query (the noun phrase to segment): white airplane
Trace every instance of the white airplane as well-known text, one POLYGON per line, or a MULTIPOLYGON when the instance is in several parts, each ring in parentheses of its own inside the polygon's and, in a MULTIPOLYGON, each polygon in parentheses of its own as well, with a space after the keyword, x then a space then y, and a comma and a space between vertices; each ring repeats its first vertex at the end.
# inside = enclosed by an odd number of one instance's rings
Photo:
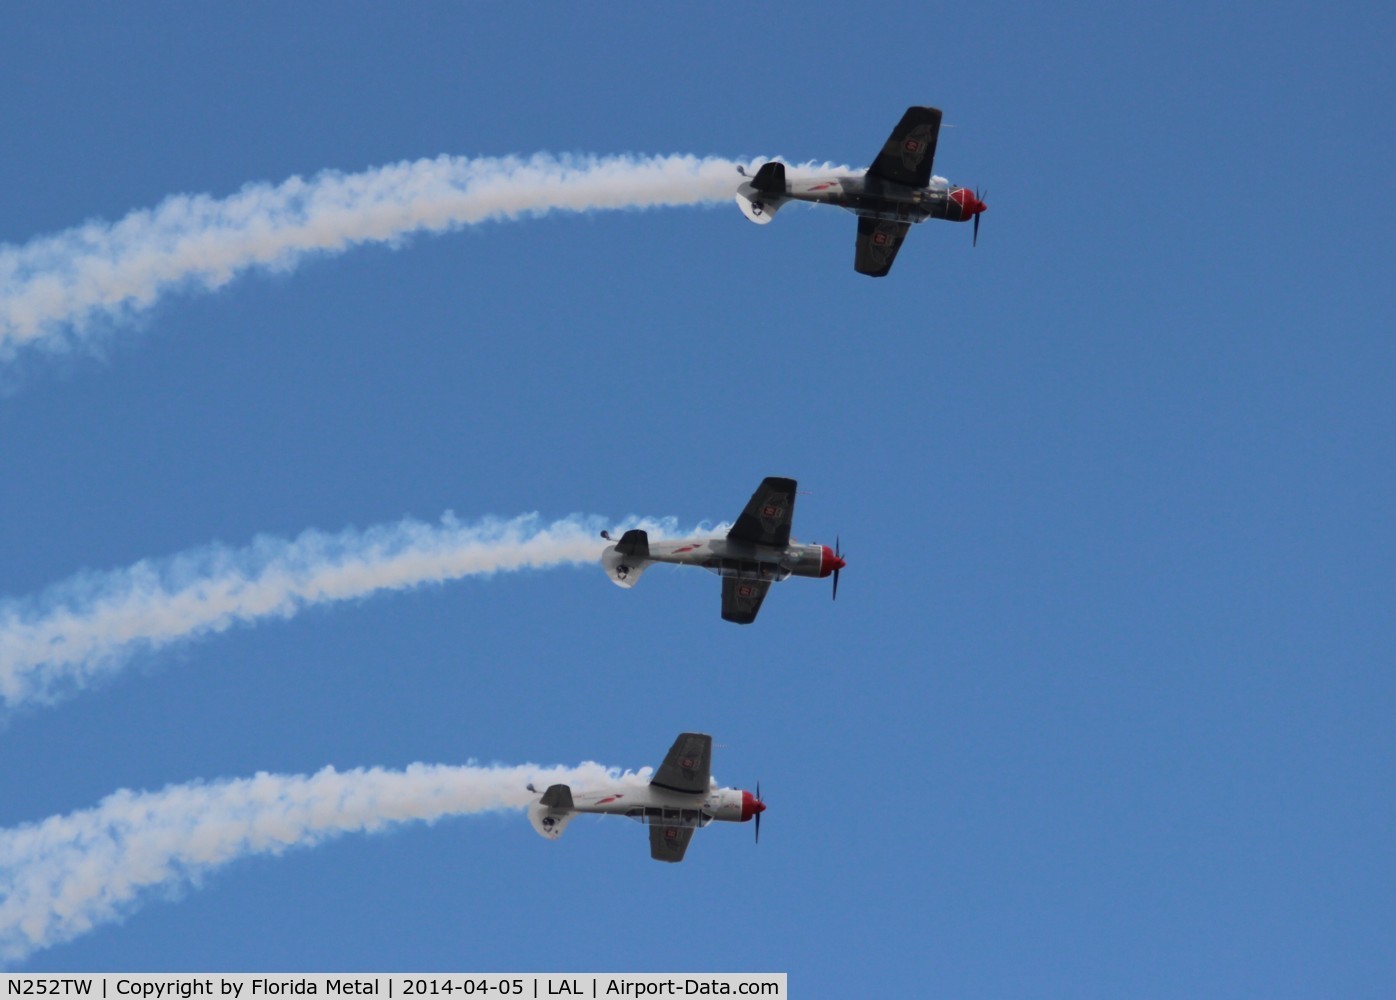
POLYGON ((600 536, 615 543, 602 552, 602 565, 612 581, 624 588, 632 588, 648 565, 657 562, 700 566, 722 577, 722 619, 743 625, 754 622, 771 583, 795 576, 824 578, 833 575, 833 594, 836 599, 839 571, 846 565, 840 551, 824 545, 794 543, 790 535, 797 481, 788 478, 766 477, 725 537, 651 543, 644 529, 627 530, 618 541, 604 530, 600 536))
MULTIPOLYGON (((529 820, 540 836, 556 841, 574 816, 580 813, 623 815, 649 826, 651 855, 656 861, 682 862, 694 830, 715 821, 746 822, 755 818, 756 839, 759 843, 760 814, 767 808, 758 795, 748 791, 714 786, 710 774, 712 736, 699 733, 680 733, 648 785, 618 784, 609 789, 574 794, 568 784, 552 784, 528 809, 529 820)), ((532 783, 527 789, 537 792, 532 783)))

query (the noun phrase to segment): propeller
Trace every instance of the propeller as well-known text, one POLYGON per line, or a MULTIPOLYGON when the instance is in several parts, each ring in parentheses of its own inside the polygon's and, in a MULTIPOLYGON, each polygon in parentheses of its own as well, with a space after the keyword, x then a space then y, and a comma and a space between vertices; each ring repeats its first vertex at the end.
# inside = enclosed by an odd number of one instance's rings
MULTIPOLYGON (((973 223, 973 235, 972 246, 977 246, 977 238, 979 230, 980 220, 980 216, 982 213, 982 208, 980 212, 976 212, 973 223)), ((987 189, 982 194, 976 186, 975 195, 975 199, 982 206, 983 202, 983 197, 987 196, 987 189)))
MULTIPOLYGON (((833 575, 832 600, 836 600, 841 566, 838 568, 834 568, 833 575)), ((835 555, 837 560, 842 560, 841 547, 839 537, 836 535, 835 555)))
MULTIPOLYGON (((754 816, 755 826, 755 843, 759 845, 759 838, 761 818, 761 811, 757 811, 754 816)), ((760 791, 760 784, 758 779, 756 791, 756 798, 758 802, 762 802, 760 791)))

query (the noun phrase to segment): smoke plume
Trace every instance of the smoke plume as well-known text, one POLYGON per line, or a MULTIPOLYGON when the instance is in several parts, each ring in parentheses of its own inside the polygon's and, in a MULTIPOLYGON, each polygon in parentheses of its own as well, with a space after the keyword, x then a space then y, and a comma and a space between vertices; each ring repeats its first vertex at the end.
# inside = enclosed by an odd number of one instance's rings
POLYGON ((414 764, 401 771, 372 768, 341 772, 328 767, 313 775, 258 774, 250 778, 169 786, 157 792, 116 791, 93 808, 0 831, 0 961, 15 962, 42 948, 67 941, 99 925, 125 917, 159 889, 176 889, 233 860, 254 854, 280 854, 288 848, 310 846, 343 833, 377 831, 398 823, 522 808, 534 797, 525 787, 530 780, 542 787, 557 781, 584 788, 615 781, 645 783, 648 772, 620 774, 593 762, 574 767, 493 767, 414 764))
MULTIPOLYGON (((597 562, 605 543, 597 537, 603 520, 578 516, 545 524, 535 515, 462 524, 449 514, 437 525, 408 520, 364 531, 347 531, 334 535, 309 530, 291 541, 263 536, 243 550, 214 545, 159 561, 143 561, 123 570, 82 573, 27 599, 0 601, 0 701, 10 708, 31 701, 52 701, 123 665, 133 654, 267 618, 289 618, 307 607, 465 577, 597 562)), ((630 521, 661 537, 674 534, 673 521, 630 521)))
POLYGON ((119 321, 152 306, 160 296, 178 287, 216 289, 250 268, 289 272, 308 254, 337 254, 361 243, 396 242, 414 232, 442 232, 487 221, 566 212, 695 205, 731 199, 738 186, 737 161, 681 155, 645 157, 557 157, 540 154, 529 158, 466 158, 447 156, 389 165, 354 174, 327 170, 307 180, 297 176, 278 184, 250 184, 233 196, 173 195, 153 209, 135 211, 115 223, 98 220, 18 246, 0 246, 0 362, 27 346, 67 347, 83 339, 95 320, 119 321))

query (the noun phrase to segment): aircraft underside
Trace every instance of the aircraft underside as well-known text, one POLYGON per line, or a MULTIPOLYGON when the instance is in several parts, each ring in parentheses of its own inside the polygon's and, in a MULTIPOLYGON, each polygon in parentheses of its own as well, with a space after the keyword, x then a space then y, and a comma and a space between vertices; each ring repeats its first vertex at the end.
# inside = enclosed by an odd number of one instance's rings
POLYGON ((705 811, 697 809, 676 809, 650 806, 630 809, 624 815, 645 825, 657 825, 693 828, 703 828, 713 821, 714 817, 705 811))
POLYGON ((703 568, 720 576, 746 580, 783 581, 793 575, 791 570, 777 563, 727 559, 709 561, 701 564, 703 568))
POLYGON ((746 580, 781 581, 793 575, 820 576, 822 563, 822 547, 815 545, 793 545, 785 549, 762 549, 745 545, 733 545, 720 538, 698 545, 680 545, 677 551, 665 551, 662 543, 651 547, 649 557, 652 561, 701 567, 720 576, 746 580))
POLYGON ((811 194, 792 193, 791 197, 797 200, 843 208, 861 217, 885 221, 919 223, 931 218, 958 217, 960 206, 951 204, 947 192, 942 190, 908 191, 903 195, 872 194, 848 192, 838 192, 811 194))

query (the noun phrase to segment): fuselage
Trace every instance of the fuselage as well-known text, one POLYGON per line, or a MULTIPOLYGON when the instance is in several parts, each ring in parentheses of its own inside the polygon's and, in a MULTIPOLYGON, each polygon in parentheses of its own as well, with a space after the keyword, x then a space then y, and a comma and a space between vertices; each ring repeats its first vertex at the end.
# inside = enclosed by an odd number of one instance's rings
MULTIPOLYGON (((778 581, 794 576, 827 577, 843 563, 828 546, 792 542, 782 549, 721 538, 649 542, 648 561, 698 566, 721 576, 743 579, 778 581)), ((603 555, 603 561, 609 574, 615 578, 628 558, 612 548, 603 555)), ((622 580, 627 573, 620 573, 622 580)))
POLYGON ((865 175, 830 175, 819 177, 787 181, 783 193, 758 190, 750 180, 739 186, 739 201, 745 214, 754 221, 767 222, 782 202, 794 200, 843 208, 859 216, 883 221, 917 223, 930 219, 944 219, 950 221, 969 221, 986 207, 970 189, 953 185, 945 178, 933 176, 927 187, 915 187, 865 175))
POLYGON ((691 795, 648 785, 637 787, 624 787, 606 791, 573 793, 573 810, 580 813, 620 815, 648 824, 702 827, 713 821, 743 822, 752 818, 756 811, 756 800, 752 793, 734 788, 711 788, 707 794, 691 795))
MULTIPOLYGON (((711 787, 706 794, 687 794, 651 785, 626 784, 605 790, 572 793, 572 805, 567 812, 625 816, 645 825, 700 828, 714 821, 747 822, 765 809, 765 805, 751 792, 739 789, 711 787)), ((535 801, 530 807, 530 818, 536 829, 546 837, 555 839, 565 822, 561 822, 541 802, 535 801)))
POLYGON ((973 217, 976 199, 968 189, 951 185, 945 178, 933 177, 928 187, 918 188, 866 176, 834 176, 790 183, 786 195, 789 199, 837 206, 848 210, 859 216, 881 220, 917 223, 933 218, 954 221, 966 221, 973 217))

